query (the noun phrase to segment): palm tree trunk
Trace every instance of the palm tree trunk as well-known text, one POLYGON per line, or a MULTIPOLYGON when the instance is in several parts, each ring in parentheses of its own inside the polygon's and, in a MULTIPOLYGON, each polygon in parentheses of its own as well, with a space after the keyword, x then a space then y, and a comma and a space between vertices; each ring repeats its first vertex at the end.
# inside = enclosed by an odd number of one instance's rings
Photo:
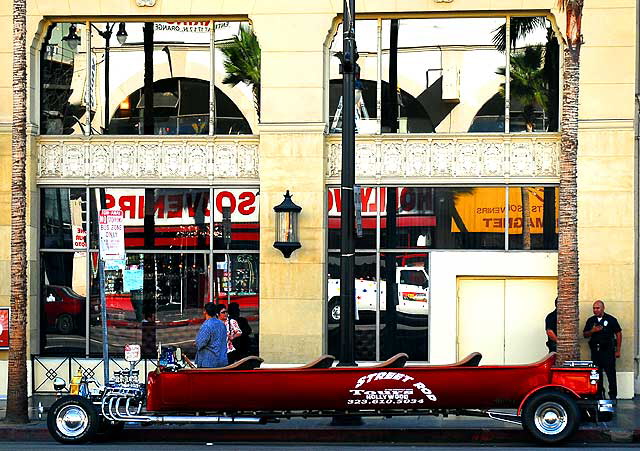
POLYGON ((26 311, 27 297, 26 212, 26 91, 26 0, 13 0, 13 109, 12 132, 12 177, 11 200, 11 294, 10 341, 8 367, 8 381, 6 421, 14 423, 28 423, 27 389, 26 346, 27 316, 26 311))
POLYGON ((579 359, 579 346, 578 342, 579 324, 578 292, 579 288, 579 276, 577 232, 577 167, 578 133, 579 65, 581 41, 580 25, 582 16, 583 0, 564 1, 567 13, 567 44, 564 50, 563 101, 562 110, 562 127, 560 161, 559 220, 558 271, 558 365, 567 360, 579 359))
POLYGON ((522 217, 522 250, 530 250, 531 248, 530 215, 530 207, 528 187, 520 187, 521 193, 522 217))

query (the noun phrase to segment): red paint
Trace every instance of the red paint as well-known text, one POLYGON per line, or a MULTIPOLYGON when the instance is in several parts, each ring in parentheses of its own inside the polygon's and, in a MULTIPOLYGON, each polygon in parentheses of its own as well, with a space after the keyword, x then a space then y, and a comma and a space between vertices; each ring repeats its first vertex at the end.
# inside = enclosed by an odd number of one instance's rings
MULTIPOLYGON (((152 372, 148 374, 147 393, 147 411, 213 412, 311 410, 332 410, 384 408, 400 408, 415 411, 437 408, 452 409, 461 408, 486 409, 498 407, 517 408, 525 397, 536 388, 548 385, 552 382, 555 353, 538 362, 528 365, 470 367, 451 365, 395 368, 337 367, 326 369, 268 369, 246 370, 187 369, 176 372, 152 372), (417 400, 413 405, 394 400, 388 403, 372 405, 353 404, 353 399, 363 399, 372 394, 376 396, 388 390, 411 391, 410 397, 417 400), (242 395, 238 394, 237 387, 242 387, 242 395), (430 393, 436 399, 429 399, 430 393)), ((574 368, 571 373, 582 381, 569 387, 581 396, 594 394, 597 386, 589 384, 590 368, 574 368)))

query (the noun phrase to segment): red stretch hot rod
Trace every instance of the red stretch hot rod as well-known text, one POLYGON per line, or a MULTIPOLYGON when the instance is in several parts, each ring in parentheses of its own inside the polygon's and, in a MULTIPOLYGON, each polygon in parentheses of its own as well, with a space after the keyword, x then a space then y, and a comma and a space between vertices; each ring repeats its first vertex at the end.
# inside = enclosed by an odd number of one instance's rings
MULTIPOLYGON (((54 438, 61 443, 76 443, 91 440, 98 431, 121 427, 126 422, 155 423, 263 423, 296 416, 309 417, 344 415, 371 416, 426 415, 452 414, 482 416, 520 424, 537 440, 547 443, 563 441, 575 432, 581 422, 612 415, 614 406, 609 400, 597 400, 598 371, 590 362, 568 362, 564 367, 554 367, 554 352, 534 364, 505 366, 479 366, 481 355, 477 352, 452 365, 406 366, 407 354, 399 354, 379 365, 366 367, 333 367, 333 356, 323 356, 313 362, 298 368, 260 369, 261 358, 248 357, 230 366, 216 369, 196 368, 175 349, 164 350, 157 370, 148 373, 146 384, 138 383, 138 373, 133 368, 120 372, 105 387, 80 376, 71 381, 70 395, 62 396, 50 407, 47 427, 54 438), (512 415, 491 409, 517 409, 512 415)), ((57 391, 65 388, 64 381, 57 381, 57 391)))

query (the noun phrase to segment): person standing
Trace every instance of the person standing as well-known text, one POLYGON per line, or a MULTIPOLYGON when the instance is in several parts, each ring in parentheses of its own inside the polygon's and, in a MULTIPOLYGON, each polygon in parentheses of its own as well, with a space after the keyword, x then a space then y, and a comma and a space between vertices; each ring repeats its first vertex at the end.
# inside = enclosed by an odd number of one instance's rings
POLYGON ((548 339, 546 345, 548 348, 549 352, 557 352, 557 297, 555 300, 555 309, 546 316, 545 321, 545 326, 546 332, 548 339))
POLYGON ((216 305, 212 303, 207 303, 204 307, 204 312, 205 320, 197 334, 195 344, 197 352, 195 362, 199 368, 216 368, 228 365, 227 354, 227 335, 226 328, 223 322, 218 319, 218 309, 216 305))
POLYGON ((236 320, 228 318, 228 312, 227 308, 223 305, 219 305, 219 318, 224 324, 226 330, 227 338, 226 344, 227 358, 229 363, 233 363, 239 360, 236 350, 233 344, 233 340, 243 334, 236 320))
POLYGON ((621 328, 616 318, 606 313, 604 301, 598 300, 593 304, 593 311, 594 315, 587 320, 583 332, 584 337, 589 339, 589 345, 591 352, 592 361, 599 367, 600 377, 600 381, 599 390, 603 396, 604 393, 602 372, 606 373, 608 382, 609 394, 610 399, 615 400, 617 396, 616 359, 620 357, 622 338, 621 328))
POLYGON ((252 329, 248 321, 245 317, 240 316, 240 310, 238 302, 233 302, 228 305, 229 318, 235 320, 242 331, 242 335, 233 339, 233 346, 235 347, 236 351, 235 351, 237 359, 241 359, 249 355, 251 343, 251 337, 252 329))

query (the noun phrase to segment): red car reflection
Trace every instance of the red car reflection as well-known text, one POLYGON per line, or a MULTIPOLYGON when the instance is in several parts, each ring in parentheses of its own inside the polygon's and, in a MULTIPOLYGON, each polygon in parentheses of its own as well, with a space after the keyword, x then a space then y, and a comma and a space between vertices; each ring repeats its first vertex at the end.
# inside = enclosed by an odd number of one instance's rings
POLYGON ((53 330, 61 334, 81 333, 84 328, 85 320, 85 297, 80 295, 67 286, 55 285, 46 285, 43 295, 44 312, 48 329, 53 330))

